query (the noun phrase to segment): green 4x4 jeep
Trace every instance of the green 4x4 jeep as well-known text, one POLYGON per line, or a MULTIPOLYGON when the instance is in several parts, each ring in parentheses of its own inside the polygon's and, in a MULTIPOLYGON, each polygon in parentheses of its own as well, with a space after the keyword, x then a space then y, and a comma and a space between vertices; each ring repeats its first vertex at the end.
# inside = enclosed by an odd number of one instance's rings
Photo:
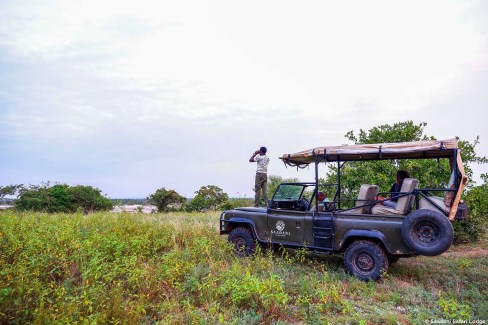
POLYGON ((228 239, 234 246, 235 253, 241 257, 252 254, 257 243, 296 248, 305 248, 311 251, 344 254, 345 268, 351 274, 363 280, 378 280, 388 269, 388 265, 399 258, 418 255, 434 256, 443 253, 451 246, 453 239, 453 228, 451 222, 456 219, 466 219, 467 209, 460 199, 462 191, 467 182, 456 139, 442 141, 434 140, 403 143, 393 143, 324 147, 284 155, 280 158, 288 165, 297 166, 315 165, 315 182, 280 184, 266 208, 243 207, 222 212, 220 219, 220 234, 228 234, 228 239), (383 160, 386 159, 450 159, 451 176, 447 188, 420 188, 418 180, 411 178, 404 179, 400 192, 388 194, 398 199, 395 209, 379 204, 383 199, 379 199, 377 186, 373 184, 362 184, 357 198, 351 207, 345 207, 346 200, 341 199, 341 168, 350 161, 383 160), (336 184, 319 185, 318 170, 319 163, 337 162, 338 178, 336 184), (333 200, 322 205, 317 202, 317 192, 326 186, 335 188, 333 200))

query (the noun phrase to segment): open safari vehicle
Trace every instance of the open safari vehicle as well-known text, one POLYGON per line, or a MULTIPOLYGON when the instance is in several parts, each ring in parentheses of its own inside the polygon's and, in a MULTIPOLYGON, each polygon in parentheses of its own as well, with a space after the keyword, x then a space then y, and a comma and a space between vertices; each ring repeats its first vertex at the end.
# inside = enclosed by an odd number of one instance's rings
POLYGON ((313 251, 344 254, 345 265, 347 272, 364 280, 376 280, 388 269, 388 265, 401 257, 420 255, 433 256, 443 253, 451 246, 453 239, 453 228, 451 222, 456 219, 466 219, 468 210, 461 200, 461 195, 467 181, 456 139, 444 140, 431 140, 403 143, 391 143, 320 147, 291 154, 286 154, 280 157, 286 165, 302 167, 313 165, 315 169, 315 182, 286 183, 279 185, 267 208, 240 208, 222 212, 220 219, 220 234, 228 234, 237 254, 247 255, 253 252, 256 243, 282 245, 286 247, 303 247, 313 251), (397 198, 396 208, 381 205, 386 199, 379 196, 379 187, 374 184, 362 184, 353 204, 341 196, 341 171, 348 162, 357 161, 392 160, 399 159, 445 159, 449 161, 450 177, 445 188, 425 188, 416 178, 404 178, 400 192, 388 193, 389 199, 397 198), (319 164, 337 163, 337 182, 333 184, 319 184, 319 164), (318 202, 316 195, 323 190, 333 194, 328 202, 318 202))

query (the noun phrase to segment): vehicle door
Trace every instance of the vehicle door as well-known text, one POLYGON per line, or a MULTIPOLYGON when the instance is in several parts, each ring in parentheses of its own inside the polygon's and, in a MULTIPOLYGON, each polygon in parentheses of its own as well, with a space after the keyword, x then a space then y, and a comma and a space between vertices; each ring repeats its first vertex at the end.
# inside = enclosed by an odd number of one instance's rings
POLYGON ((270 207, 268 210, 268 230, 271 241, 275 243, 292 244, 303 244, 304 236, 304 220, 306 212, 308 208, 308 202, 302 196, 306 186, 291 184, 281 184, 278 188, 270 203, 270 207))

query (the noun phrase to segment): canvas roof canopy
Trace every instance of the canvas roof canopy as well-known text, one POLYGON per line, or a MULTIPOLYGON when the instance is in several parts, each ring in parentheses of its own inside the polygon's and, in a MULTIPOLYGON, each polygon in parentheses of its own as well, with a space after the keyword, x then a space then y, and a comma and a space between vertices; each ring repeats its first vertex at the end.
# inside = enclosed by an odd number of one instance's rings
POLYGON ((286 163, 292 165, 301 165, 315 163, 315 156, 320 156, 321 161, 333 162, 336 161, 356 161, 367 160, 390 159, 408 159, 431 158, 454 158, 454 152, 458 147, 458 143, 456 139, 450 139, 446 140, 428 140, 411 142, 393 143, 369 144, 318 147, 291 154, 285 154, 280 158, 286 163))

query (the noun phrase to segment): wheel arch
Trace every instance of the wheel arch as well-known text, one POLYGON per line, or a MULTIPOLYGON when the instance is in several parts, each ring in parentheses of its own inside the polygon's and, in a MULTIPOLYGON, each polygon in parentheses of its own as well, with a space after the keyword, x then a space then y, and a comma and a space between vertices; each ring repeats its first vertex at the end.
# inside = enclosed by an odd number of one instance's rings
POLYGON ((343 240, 340 244, 338 251, 342 253, 345 252, 349 245, 351 245, 354 241, 363 240, 367 240, 380 244, 387 254, 392 254, 391 248, 385 235, 379 231, 373 230, 361 230, 353 229, 346 232, 343 240))
POLYGON ((228 234, 234 229, 240 227, 248 228, 256 239, 258 238, 256 228, 255 230, 255 225, 253 221, 248 219, 236 217, 237 218, 232 218, 228 220, 225 220, 225 223, 224 228, 221 232, 221 234, 228 234))

